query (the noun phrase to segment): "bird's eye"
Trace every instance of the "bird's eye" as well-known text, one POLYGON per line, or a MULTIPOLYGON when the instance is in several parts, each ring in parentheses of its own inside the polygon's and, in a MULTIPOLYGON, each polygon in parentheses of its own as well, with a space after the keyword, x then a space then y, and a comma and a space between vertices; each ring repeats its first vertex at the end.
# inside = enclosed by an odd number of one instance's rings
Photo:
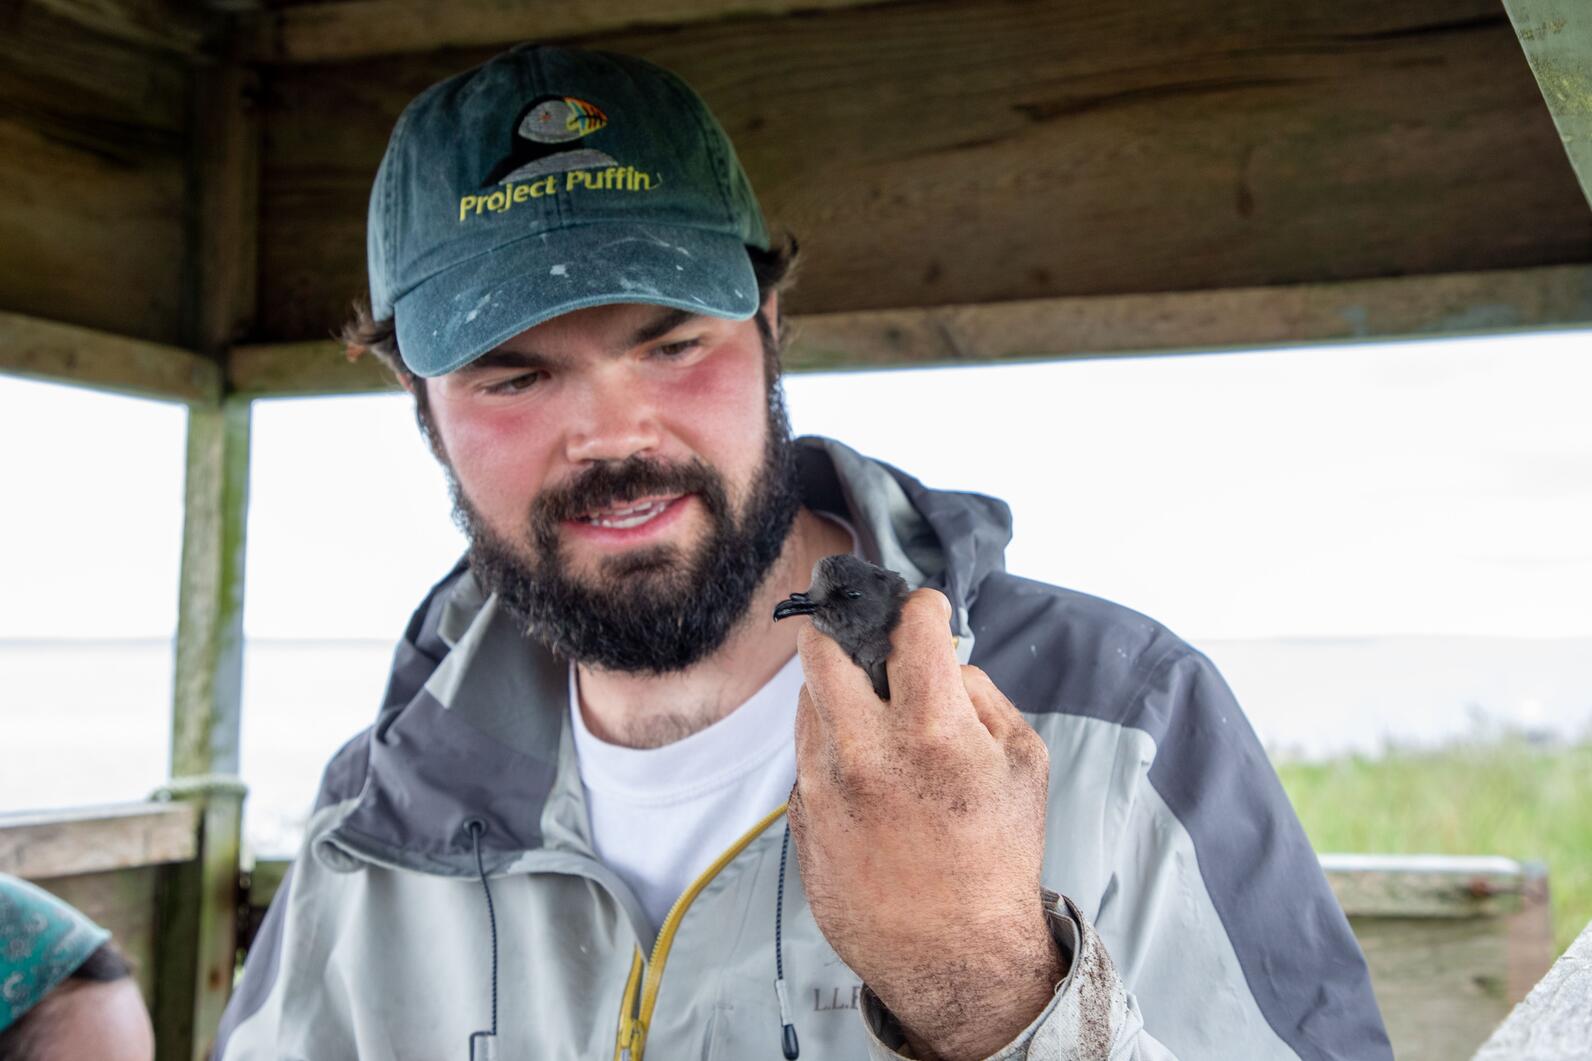
POLYGON ((861 592, 853 589, 847 589, 844 594, 847 599, 855 600, 860 598, 863 594, 861 592))

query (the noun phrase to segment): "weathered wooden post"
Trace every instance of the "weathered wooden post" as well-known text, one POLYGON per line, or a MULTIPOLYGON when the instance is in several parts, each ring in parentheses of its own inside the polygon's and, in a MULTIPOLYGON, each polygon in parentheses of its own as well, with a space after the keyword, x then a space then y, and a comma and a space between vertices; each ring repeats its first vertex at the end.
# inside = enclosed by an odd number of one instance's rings
MULTIPOLYGON (((161 962, 154 1006, 160 1061, 200 1061, 205 1058, 231 988, 236 964, 243 785, 238 778, 242 679, 244 576, 250 441, 250 401, 225 394, 217 402, 190 405, 187 444, 184 533, 173 702, 169 798, 192 800, 200 810, 198 858, 170 874, 162 901, 161 962)), ((219 360, 247 326, 254 312, 254 237, 257 209, 258 125, 255 115, 256 75, 238 64, 195 67, 186 325, 190 342, 202 354, 219 360)))

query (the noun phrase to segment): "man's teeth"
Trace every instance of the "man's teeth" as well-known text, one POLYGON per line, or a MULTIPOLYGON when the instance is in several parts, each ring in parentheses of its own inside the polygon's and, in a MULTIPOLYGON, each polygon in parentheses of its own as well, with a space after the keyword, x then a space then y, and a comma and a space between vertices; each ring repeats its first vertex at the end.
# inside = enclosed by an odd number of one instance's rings
POLYGON ((666 501, 653 501, 629 507, 582 517, 583 521, 596 526, 619 529, 625 529, 638 526, 654 518, 668 506, 666 501))

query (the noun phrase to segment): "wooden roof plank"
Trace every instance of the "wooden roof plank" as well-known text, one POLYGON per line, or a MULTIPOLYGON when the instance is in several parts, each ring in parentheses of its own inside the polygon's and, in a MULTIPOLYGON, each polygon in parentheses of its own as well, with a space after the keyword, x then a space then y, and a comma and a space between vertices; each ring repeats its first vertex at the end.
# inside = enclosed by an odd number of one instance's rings
MULTIPOLYGON (((794 339, 784 357, 787 371, 826 371, 1199 352, 1479 334, 1592 325, 1592 265, 1552 267, 1283 286, 1138 295, 1071 297, 908 309, 794 316, 794 339)), ((231 390, 252 397, 360 393, 393 388, 389 375, 370 357, 350 365, 336 342, 239 345, 228 356, 228 379, 231 390)))
POLYGON ((1592 201, 1592 7, 1583 0, 1503 0, 1585 195, 1592 201))
POLYGON ((529 4, 500 0, 457 0, 443 5, 427 0, 344 0, 337 2, 299 4, 261 14, 244 40, 245 57, 254 62, 284 64, 326 62, 454 48, 502 45, 531 39, 543 41, 583 37, 643 26, 677 26, 737 16, 771 16, 900 2, 896 0, 582 0, 578 3, 529 4))
MULTIPOLYGON (((772 224, 801 238, 805 264, 791 310, 828 313, 960 303, 1241 287, 1526 267, 1585 261, 1592 246, 1592 217, 1571 216, 1584 202, 1506 15, 1495 0, 1357 0, 1301 6, 1279 19, 1271 0, 1105 5, 1083 0, 1012 4, 945 1, 830 11, 812 17, 715 21, 681 32, 647 28, 587 42, 664 64, 697 88, 731 136, 772 224)), ((403 61, 280 67, 268 71, 261 197, 259 341, 297 340, 328 335, 365 287, 365 218, 371 183, 396 115, 417 92, 491 54, 484 51, 415 55, 403 61)))
POLYGON ((83 386, 131 396, 204 404, 220 401, 222 377, 219 363, 185 349, 0 310, 0 372, 45 381, 83 386))
POLYGON ((189 138, 190 69, 182 57, 90 32, 30 0, 0 13, 0 201, 0 308, 164 343, 183 344, 178 324, 187 196, 187 142, 189 138))
POLYGON ((167 52, 191 59, 202 57, 221 19, 195 5, 174 3, 170 0, 22 0, 23 5, 39 8, 78 27, 118 41, 167 52))

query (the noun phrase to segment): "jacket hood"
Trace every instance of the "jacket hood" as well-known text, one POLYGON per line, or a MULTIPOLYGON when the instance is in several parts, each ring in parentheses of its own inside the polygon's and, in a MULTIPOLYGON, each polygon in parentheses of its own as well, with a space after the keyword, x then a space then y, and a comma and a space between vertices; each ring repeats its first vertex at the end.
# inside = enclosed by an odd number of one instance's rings
MULTIPOLYGON (((569 745, 567 664, 518 631, 460 561, 419 606, 398 646, 377 721, 345 745, 326 769, 312 827, 315 857, 334 868, 353 869, 365 862, 448 876, 475 877, 477 860, 465 822, 482 820, 481 857, 489 873, 551 869, 588 863, 591 849, 582 790, 569 745)), ((939 588, 951 600, 960 656, 965 663, 973 648, 968 616, 985 579, 1004 569, 1004 550, 1011 537, 1010 512, 1004 502, 981 495, 929 489, 916 479, 830 439, 809 437, 796 440, 803 504, 845 518, 854 526, 865 558, 902 574, 911 586, 939 588)))

